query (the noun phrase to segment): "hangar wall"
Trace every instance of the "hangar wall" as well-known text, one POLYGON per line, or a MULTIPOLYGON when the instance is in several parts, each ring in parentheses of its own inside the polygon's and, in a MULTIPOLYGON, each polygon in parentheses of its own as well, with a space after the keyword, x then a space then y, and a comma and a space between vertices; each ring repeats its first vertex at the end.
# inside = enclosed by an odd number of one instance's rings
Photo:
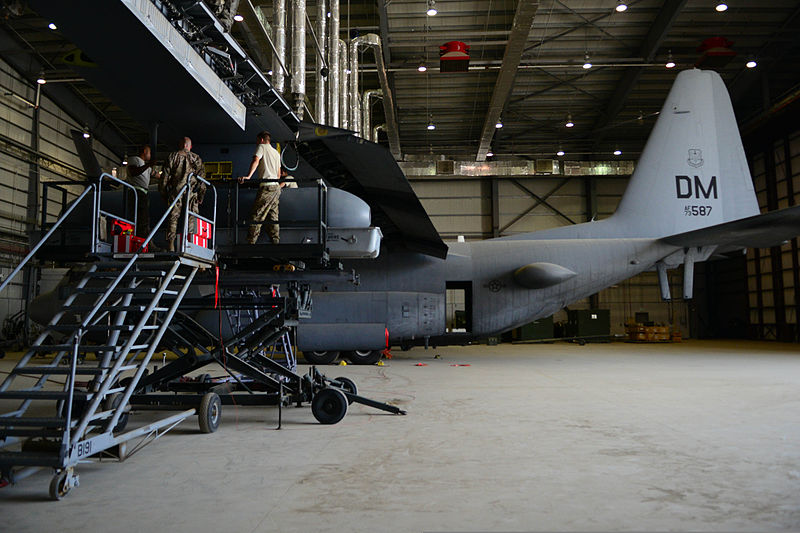
MULTIPOLYGON (((38 111, 28 104, 36 100, 36 84, 23 76, 4 61, 0 59, 0 276, 5 278, 29 250, 28 231, 40 215, 41 187, 37 182, 70 180, 78 182, 86 179, 70 134, 71 129, 83 129, 84 125, 46 96, 46 87, 42 92, 38 111)), ((6 318, 24 311, 27 283, 40 277, 38 272, 32 277, 19 275, 0 296, 0 324, 4 323, 6 318)), ((120 162, 120 157, 95 138, 92 144, 102 167, 109 170, 120 162)), ((57 273, 43 272, 43 278, 48 281, 61 276, 57 273)), ((70 189, 73 195, 83 189, 78 186, 70 189)), ((41 269, 48 270, 45 264, 41 269)))
MULTIPOLYGON (((780 247, 748 250, 747 259, 747 276, 750 329, 749 334, 752 338, 798 342, 800 334, 797 327, 800 308, 800 264, 798 250, 798 239, 794 238, 780 247)), ((797 205, 800 200, 800 131, 796 131, 750 152, 752 174, 759 204, 763 212, 797 205)))
MULTIPOLYGON (((490 238, 495 235, 511 235, 605 218, 613 214, 627 185, 628 176, 555 176, 518 177, 501 177, 471 178, 461 176, 454 178, 410 177, 411 184, 438 231, 446 241, 454 241, 461 234, 468 240, 478 240, 490 238)), ((612 334, 624 334, 626 321, 637 313, 647 312, 650 321, 660 324, 672 324, 686 337, 690 336, 689 304, 679 299, 669 303, 662 301, 656 272, 646 272, 616 286, 603 290, 595 296, 572 304, 569 309, 582 309, 597 308, 610 309, 612 334)), ((682 269, 669 272, 672 295, 679 298, 682 293, 682 269)), ((561 310, 553 317, 557 321, 566 321, 566 311, 561 310)))

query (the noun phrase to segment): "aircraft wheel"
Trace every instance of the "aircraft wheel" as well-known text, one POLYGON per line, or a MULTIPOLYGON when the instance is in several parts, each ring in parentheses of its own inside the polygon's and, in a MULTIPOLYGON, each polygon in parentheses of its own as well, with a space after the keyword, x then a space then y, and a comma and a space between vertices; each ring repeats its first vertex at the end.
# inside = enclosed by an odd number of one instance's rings
POLYGON ((219 395, 210 391, 204 395, 198 410, 199 426, 202 433, 213 433, 218 429, 221 419, 221 413, 222 409, 221 402, 219 395))
MULTIPOLYGON (((123 395, 122 393, 115 393, 105 399, 103 407, 105 411, 115 410, 118 408, 121 402, 123 395)), ((124 412, 119 418, 117 423, 112 432, 115 434, 120 433, 125 429, 129 420, 130 412, 124 412)))
POLYGON ((376 364, 382 358, 382 352, 379 350, 355 350, 346 352, 346 356, 353 364, 366 365, 376 364))
MULTIPOLYGON (((342 385, 339 388, 349 393, 354 395, 358 395, 358 391, 357 386, 353 381, 346 377, 338 377, 334 380, 342 385)), ((354 402, 348 398, 348 404, 352 404, 354 402)))
POLYGON ((348 402, 344 393, 337 389, 333 388, 326 388, 319 391, 314 397, 312 404, 312 413, 318 422, 328 425, 337 423, 345 416, 348 406, 348 402))
POLYGON ((303 354, 304 359, 309 363, 315 365, 324 365, 333 363, 339 356, 339 351, 304 351, 303 354))

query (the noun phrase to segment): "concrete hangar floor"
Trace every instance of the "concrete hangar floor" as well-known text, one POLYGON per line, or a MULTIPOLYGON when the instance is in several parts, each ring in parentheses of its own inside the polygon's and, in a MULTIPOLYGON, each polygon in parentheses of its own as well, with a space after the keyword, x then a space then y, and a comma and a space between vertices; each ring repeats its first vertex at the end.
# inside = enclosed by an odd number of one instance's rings
MULTIPOLYGON (((399 352, 385 366, 325 368, 327 374, 353 377, 363 393, 404 406, 409 416, 393 416, 354 404, 340 424, 326 427, 315 422, 308 407, 283 410, 283 430, 275 431, 277 409, 266 407, 225 407, 219 431, 200 435, 192 418, 124 462, 106 461, 79 465, 81 485, 60 502, 49 502, 46 489, 51 473, 40 473, 0 490, 0 531, 155 531, 186 532, 349 531, 427 531, 800 530, 800 347, 795 344, 693 341, 669 345, 600 344, 581 346, 570 344, 475 346, 399 352)), ((7 372, 14 362, 5 359, 0 367, 7 372)))

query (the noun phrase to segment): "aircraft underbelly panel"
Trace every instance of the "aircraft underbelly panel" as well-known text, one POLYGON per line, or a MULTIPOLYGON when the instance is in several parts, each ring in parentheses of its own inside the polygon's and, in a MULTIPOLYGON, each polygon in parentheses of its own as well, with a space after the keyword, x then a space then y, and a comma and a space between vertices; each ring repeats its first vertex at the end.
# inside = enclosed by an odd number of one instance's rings
POLYGON ((314 347, 306 349, 364 349, 372 346, 361 346, 376 335, 366 332, 374 330, 376 323, 389 330, 391 342, 443 334, 444 330, 444 294, 421 292, 391 291, 337 291, 333 292, 314 292, 312 319, 301 321, 298 334, 302 344, 314 347), (336 335, 335 348, 322 348, 314 338, 319 337, 329 339, 331 335, 336 335))

